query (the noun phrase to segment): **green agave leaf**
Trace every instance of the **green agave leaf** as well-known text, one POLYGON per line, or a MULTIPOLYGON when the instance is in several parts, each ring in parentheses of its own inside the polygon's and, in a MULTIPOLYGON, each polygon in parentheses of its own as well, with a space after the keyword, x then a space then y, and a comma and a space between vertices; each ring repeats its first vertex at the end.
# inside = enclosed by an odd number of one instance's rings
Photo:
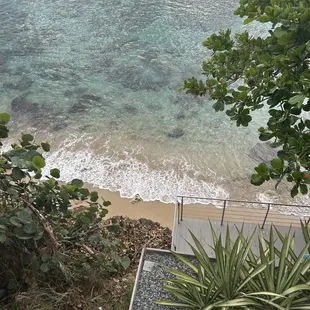
POLYGON ((265 295, 272 296, 278 298, 285 298, 285 296, 283 295, 271 292, 264 291, 266 292, 258 292, 246 294, 246 296, 254 296, 265 295))
MULTIPOLYGON (((182 292, 181 293, 178 289, 176 290, 175 288, 167 286, 164 286, 165 290, 177 298, 182 302, 187 303, 185 304, 190 305, 195 307, 199 307, 199 303, 194 301, 198 298, 193 298, 193 295, 191 295, 191 298, 187 297, 189 295, 187 290, 185 290, 182 292)), ((198 292, 198 296, 200 294, 199 290, 198 292)))
MULTIPOLYGON (((284 295, 288 295, 294 293, 298 291, 305 290, 310 290, 310 286, 305 284, 298 284, 300 285, 295 285, 295 286, 288 289, 281 294, 284 295)), ((309 310, 310 308, 310 302, 309 304, 309 310)))
POLYGON ((155 301, 155 304, 167 306, 173 307, 184 308, 188 308, 195 309, 196 307, 188 305, 189 304, 184 304, 176 302, 165 300, 157 300, 159 301, 155 301))
MULTIPOLYGON (((262 298, 258 297, 254 297, 252 298, 256 298, 254 299, 263 303, 263 305, 267 306, 267 305, 269 306, 270 305, 279 310, 286 310, 289 308, 285 308, 275 303, 274 302, 267 299, 262 298)), ((260 302, 261 307, 262 305, 260 302)))
POLYGON ((198 281, 196 279, 189 276, 185 273, 181 271, 173 269, 167 268, 163 268, 163 270, 171 274, 176 276, 176 277, 180 278, 184 281, 188 283, 194 284, 195 285, 199 287, 203 287, 207 289, 209 288, 205 286, 198 281))
POLYGON ((241 285, 241 286, 238 287, 237 291, 239 291, 250 281, 256 276, 262 272, 262 271, 266 269, 268 265, 267 264, 263 264, 263 265, 258 266, 252 273, 248 275, 246 279, 241 285))
POLYGON ((251 306, 260 305, 260 303, 249 298, 237 298, 239 299, 234 299, 226 301, 223 301, 217 302, 213 304, 203 308, 202 310, 210 310, 214 308, 218 308, 223 307, 221 308, 228 307, 236 307, 251 306))
POLYGON ((179 254, 175 252, 172 252, 175 257, 189 267, 196 273, 198 273, 198 269, 196 265, 191 262, 182 255, 179 254))
MULTIPOLYGON (((298 261, 295 261, 292 269, 288 277, 287 284, 285 287, 286 288, 289 286, 294 285, 296 284, 300 276, 301 273, 302 275, 302 270, 305 264, 305 262, 304 255, 307 253, 308 249, 310 243, 306 245, 303 250, 300 254, 297 260, 298 261)), ((308 265, 310 266, 310 261, 308 265)), ((306 264, 307 266, 307 261, 306 264)))

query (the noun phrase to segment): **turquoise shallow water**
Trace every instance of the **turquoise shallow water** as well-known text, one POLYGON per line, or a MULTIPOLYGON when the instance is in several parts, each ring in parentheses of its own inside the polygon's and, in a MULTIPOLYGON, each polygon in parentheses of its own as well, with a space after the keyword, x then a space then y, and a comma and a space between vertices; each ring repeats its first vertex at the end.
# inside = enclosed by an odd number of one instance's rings
MULTIPOLYGON (((174 201, 176 194, 225 197, 259 198, 257 192, 249 184, 249 178, 261 147, 257 145, 257 129, 262 116, 258 113, 250 127, 237 129, 223 113, 216 114, 207 99, 189 97, 177 91, 184 79, 200 73, 200 63, 210 55, 202 46, 201 42, 214 32, 230 26, 235 32, 243 28, 241 20, 232 15, 239 2, 224 0, 217 1, 119 0, 92 1, 86 0, 15 0, 0 0, 0 102, 2 109, 9 111, 13 117, 12 131, 27 129, 52 143, 54 151, 48 155, 49 164, 47 168, 61 167, 63 180, 69 180, 74 177, 81 177, 86 181, 105 188, 120 191, 121 195, 129 197, 138 193, 146 200, 174 201)), ((259 34, 265 30, 254 26, 251 30, 259 34)), ((271 156, 267 149, 262 156, 271 156)), ((262 194, 266 194, 267 188, 263 188, 262 194)))

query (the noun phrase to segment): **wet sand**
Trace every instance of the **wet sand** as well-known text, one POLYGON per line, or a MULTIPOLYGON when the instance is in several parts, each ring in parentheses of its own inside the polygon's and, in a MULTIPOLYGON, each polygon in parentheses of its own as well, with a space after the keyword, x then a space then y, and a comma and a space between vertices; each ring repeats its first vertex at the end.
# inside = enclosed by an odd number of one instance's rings
POLYGON ((138 202, 132 203, 132 199, 121 198, 119 192, 112 192, 94 187, 86 183, 85 187, 98 192, 99 196, 107 200, 111 201, 112 205, 108 207, 109 211, 107 217, 118 216, 126 216, 133 219, 137 219, 144 218, 149 219, 155 222, 159 222, 163 227, 173 228, 174 210, 174 204, 170 203, 170 204, 163 203, 159 201, 149 202, 140 201, 138 202))

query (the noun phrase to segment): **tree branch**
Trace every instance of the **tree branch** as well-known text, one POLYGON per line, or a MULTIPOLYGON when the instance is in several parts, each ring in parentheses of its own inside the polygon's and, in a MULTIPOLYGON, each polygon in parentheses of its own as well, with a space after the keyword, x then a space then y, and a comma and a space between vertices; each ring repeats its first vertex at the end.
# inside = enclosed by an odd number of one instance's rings
POLYGON ((31 210, 34 214, 35 213, 39 220, 42 224, 44 228, 50 239, 52 245, 54 249, 59 249, 61 246, 61 244, 57 242, 57 241, 54 234, 53 229, 48 221, 32 204, 23 198, 22 199, 25 203, 31 210))

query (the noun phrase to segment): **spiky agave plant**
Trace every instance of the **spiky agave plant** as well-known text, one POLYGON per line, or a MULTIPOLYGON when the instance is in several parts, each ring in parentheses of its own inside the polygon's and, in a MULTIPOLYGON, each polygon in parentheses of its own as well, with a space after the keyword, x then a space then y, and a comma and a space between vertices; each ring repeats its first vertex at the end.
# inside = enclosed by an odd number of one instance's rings
POLYGON ((164 280, 164 288, 178 301, 160 300, 157 304, 169 306, 200 310, 223 309, 231 308, 236 309, 310 309, 310 300, 304 290, 310 290, 309 283, 305 275, 310 266, 310 261, 303 258, 310 244, 307 244, 303 251, 297 256, 294 252, 294 240, 290 230, 285 237, 277 230, 277 234, 282 244, 281 250, 274 247, 274 231, 271 227, 269 240, 265 240, 261 233, 258 234, 259 250, 259 256, 254 255, 252 249, 253 241, 256 235, 256 231, 253 232, 249 239, 245 238, 242 230, 238 232, 238 236, 234 242, 231 238, 228 226, 224 245, 221 236, 217 237, 212 225, 210 224, 214 243, 215 261, 210 258, 197 238, 191 233, 195 245, 189 244, 198 262, 196 265, 181 255, 174 253, 175 256, 191 269, 191 275, 178 270, 164 269, 175 278, 164 280))

